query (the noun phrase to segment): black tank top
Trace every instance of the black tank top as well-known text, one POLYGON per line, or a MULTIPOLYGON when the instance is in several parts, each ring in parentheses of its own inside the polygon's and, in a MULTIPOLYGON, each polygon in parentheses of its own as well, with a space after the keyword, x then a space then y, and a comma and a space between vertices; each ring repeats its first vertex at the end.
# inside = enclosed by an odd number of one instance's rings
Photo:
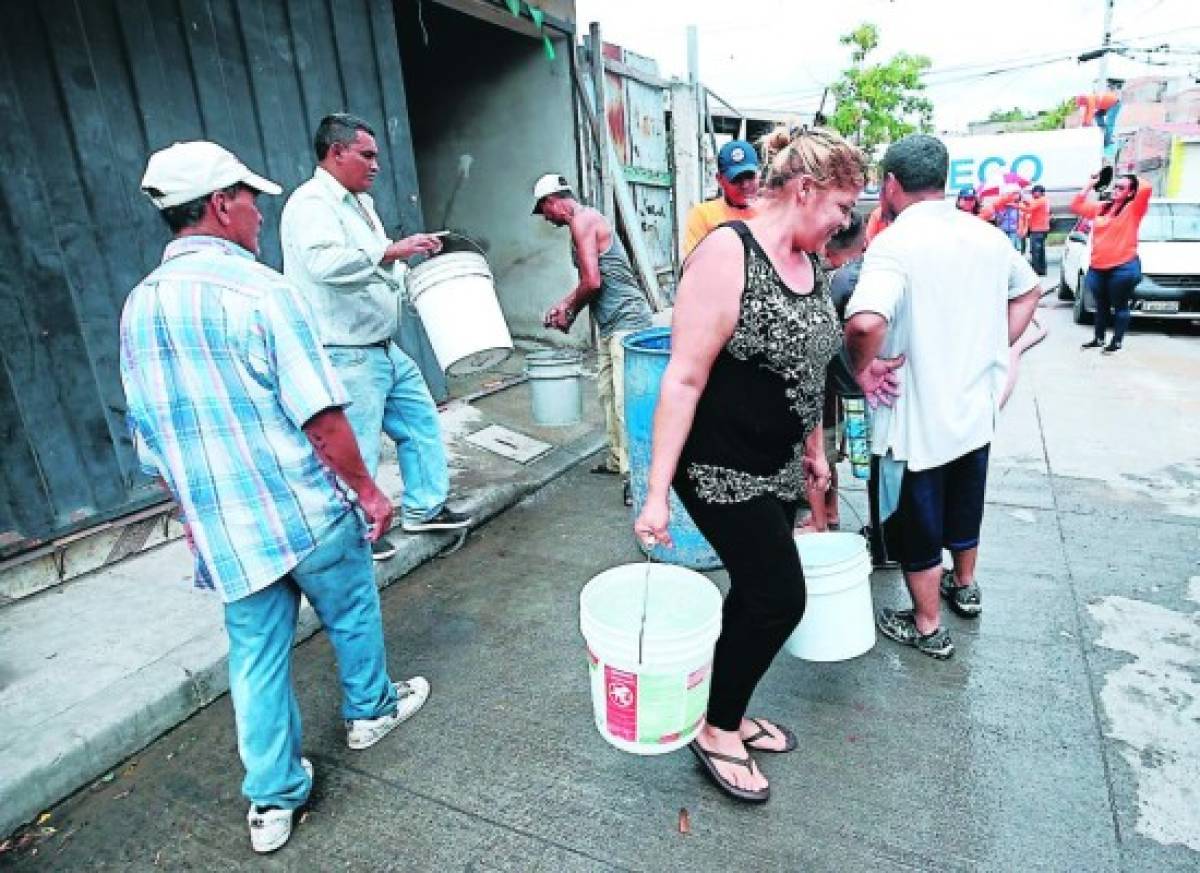
POLYGON ((769 493, 791 502, 804 494, 803 458, 805 437, 820 423, 827 366, 840 347, 843 334, 830 297, 827 278, 813 254, 814 287, 810 294, 800 295, 789 290, 743 221, 722 224, 738 233, 744 248, 745 276, 738 320, 734 333, 717 356, 696 408, 693 424, 682 452, 676 476, 687 476, 697 494, 709 503, 735 503, 769 493))

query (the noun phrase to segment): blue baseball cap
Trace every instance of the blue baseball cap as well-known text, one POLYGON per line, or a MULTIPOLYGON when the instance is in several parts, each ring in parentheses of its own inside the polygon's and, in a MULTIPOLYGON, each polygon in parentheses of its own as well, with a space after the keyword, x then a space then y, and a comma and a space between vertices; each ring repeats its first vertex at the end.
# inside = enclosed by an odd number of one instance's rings
POLYGON ((970 198, 974 199, 977 198, 977 193, 975 187, 968 185, 960 188, 958 192, 958 198, 970 198))
POLYGON ((732 180, 743 173, 750 172, 758 173, 759 167, 759 162, 757 153, 751 144, 743 140, 732 140, 724 145, 719 151, 717 159, 718 172, 727 180, 732 180))

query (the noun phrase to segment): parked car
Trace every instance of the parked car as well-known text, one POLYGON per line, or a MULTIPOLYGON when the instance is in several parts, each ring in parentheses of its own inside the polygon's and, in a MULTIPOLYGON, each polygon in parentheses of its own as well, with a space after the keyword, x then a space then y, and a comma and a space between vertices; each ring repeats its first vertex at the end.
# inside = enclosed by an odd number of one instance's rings
MULTIPOLYGON (((1138 250, 1144 276, 1134 292, 1130 308, 1133 316, 1200 320, 1200 201, 1151 199, 1147 213, 1140 226, 1138 250)), ((1084 289, 1091 249, 1091 221, 1081 217, 1067 236, 1062 256, 1059 298, 1074 301, 1074 320, 1078 323, 1091 322, 1095 311, 1095 302, 1090 291, 1084 289)))

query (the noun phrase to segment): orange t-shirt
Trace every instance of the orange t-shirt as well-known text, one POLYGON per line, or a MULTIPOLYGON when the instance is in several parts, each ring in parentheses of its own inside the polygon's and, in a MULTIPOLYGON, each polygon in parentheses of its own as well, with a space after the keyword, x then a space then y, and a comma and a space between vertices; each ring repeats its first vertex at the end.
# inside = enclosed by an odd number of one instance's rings
POLYGON ((1148 209, 1148 204, 1153 192, 1151 186, 1143 182, 1134 198, 1118 213, 1100 214, 1106 204, 1087 200, 1086 193, 1077 194, 1070 205, 1073 213, 1093 220, 1090 266, 1099 269, 1108 269, 1130 262, 1137 254, 1138 228, 1148 209))
POLYGON ((1048 198, 1044 196, 1033 197, 1027 204, 1022 205, 1023 212, 1028 216, 1028 229, 1033 232, 1048 232, 1050 228, 1050 210, 1048 198))
POLYGON ((749 220, 757 214, 753 207, 740 208, 732 206, 722 197, 696 204, 688 214, 685 229, 685 237, 681 253, 685 259, 700 241, 708 235, 711 231, 725 222, 737 220, 749 220))
POLYGON ((890 222, 884 219, 881 206, 878 206, 873 209, 868 218, 865 232, 865 236, 868 246, 875 236, 890 225, 890 222))

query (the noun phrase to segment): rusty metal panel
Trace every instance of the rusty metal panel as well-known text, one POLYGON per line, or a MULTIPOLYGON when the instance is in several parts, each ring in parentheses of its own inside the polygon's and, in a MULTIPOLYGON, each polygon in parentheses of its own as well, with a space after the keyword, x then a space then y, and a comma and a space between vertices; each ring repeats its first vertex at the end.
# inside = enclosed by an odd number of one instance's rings
MULTIPOLYGON (((610 137, 616 153, 623 163, 628 164, 630 160, 630 144, 624 79, 617 74, 606 70, 605 116, 608 124, 610 137)), ((602 43, 602 57, 622 63, 625 53, 621 47, 608 43, 602 43)))
MULTIPOLYGON (((346 107, 378 123, 385 168, 379 180, 381 210, 420 209, 397 194, 417 190, 391 0, 12 0, 5 4, 6 26, 0 33, 0 109, 10 121, 0 127, 0 151, 6 158, 0 178, 0 437, 4 438, 0 479, 0 559, 165 499, 137 467, 126 430, 118 364, 118 320, 126 293, 158 262, 169 231, 137 190, 147 154, 174 141, 201 138, 218 141, 290 190, 312 173, 311 134, 321 116, 346 107)), ((281 266, 277 221, 285 198, 263 198, 262 260, 281 266)))

